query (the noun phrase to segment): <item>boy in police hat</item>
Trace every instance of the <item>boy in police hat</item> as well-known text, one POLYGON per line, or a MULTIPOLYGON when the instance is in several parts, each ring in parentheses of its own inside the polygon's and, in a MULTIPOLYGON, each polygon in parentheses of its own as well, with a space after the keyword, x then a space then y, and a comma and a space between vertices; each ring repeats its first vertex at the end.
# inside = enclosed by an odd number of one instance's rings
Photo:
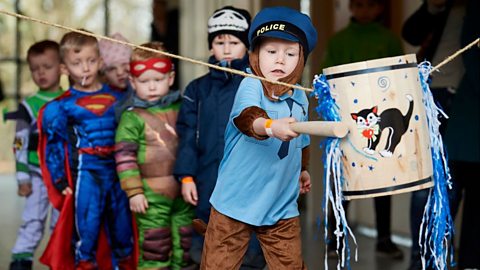
MULTIPOLYGON (((209 200, 215 186, 220 162, 223 156, 225 131, 236 92, 243 77, 211 68, 208 73, 190 82, 185 91, 176 126, 179 139, 178 153, 174 173, 182 181, 182 194, 185 201, 195 206, 195 218, 208 224, 211 206, 209 200)), ((248 33, 251 21, 250 14, 245 10, 230 6, 226 6, 214 11, 207 23, 208 37, 207 39, 211 55, 208 63, 243 71, 248 67, 248 33)), ((263 269, 266 264, 258 241, 253 236, 240 269, 263 269)), ((204 237, 194 232, 190 253, 194 261, 200 264, 204 237)))
MULTIPOLYGON (((201 269, 238 269, 245 252, 251 233, 255 232, 260 243, 269 269, 306 269, 302 257, 299 213, 297 203, 298 194, 310 191, 310 176, 307 170, 309 135, 298 134, 290 129, 290 123, 298 121, 307 121, 308 100, 304 91, 281 86, 251 78, 244 78, 239 86, 225 134, 225 147, 224 156, 220 166, 216 185, 210 200, 212 208, 206 233, 201 269)), ((309 17, 295 10, 284 7, 274 7, 261 10, 253 20, 249 33, 250 49, 250 66, 255 75, 262 76, 272 81, 279 81, 294 84, 300 80, 308 54, 312 51, 317 41, 317 33, 309 17)))

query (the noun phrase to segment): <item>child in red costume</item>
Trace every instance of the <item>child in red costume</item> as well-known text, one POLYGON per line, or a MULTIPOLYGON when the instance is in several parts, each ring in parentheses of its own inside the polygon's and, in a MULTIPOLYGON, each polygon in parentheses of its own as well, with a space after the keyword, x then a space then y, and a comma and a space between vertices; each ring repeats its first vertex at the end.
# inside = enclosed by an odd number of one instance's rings
POLYGON ((59 221, 41 261, 54 269, 111 269, 115 267, 122 269, 134 269, 132 255, 133 250, 131 220, 127 199, 121 188, 116 174, 113 154, 115 129, 114 104, 124 96, 124 92, 113 90, 99 82, 98 71, 102 65, 102 60, 99 54, 98 43, 95 38, 72 32, 65 34, 60 43, 61 65, 62 72, 69 76, 72 85, 66 93, 47 104, 42 110, 39 116, 40 144, 40 163, 51 201, 56 208, 61 210, 59 221), (107 230, 109 240, 107 245, 105 230, 107 230), (109 259, 110 253, 114 260, 109 259), (108 245, 112 252, 108 252, 108 245))

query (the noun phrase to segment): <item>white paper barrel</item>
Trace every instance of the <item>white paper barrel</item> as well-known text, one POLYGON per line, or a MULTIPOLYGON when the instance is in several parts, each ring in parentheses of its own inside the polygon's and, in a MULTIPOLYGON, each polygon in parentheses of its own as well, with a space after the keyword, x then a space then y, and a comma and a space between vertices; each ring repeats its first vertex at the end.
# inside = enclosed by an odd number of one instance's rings
POLYGON ((331 94, 338 104, 342 122, 347 124, 350 132, 341 142, 344 183, 343 192, 346 199, 356 199, 395 194, 413 191, 433 186, 432 177, 432 161, 425 109, 422 100, 422 92, 415 54, 406 55, 379 59, 331 67, 323 70, 331 89, 331 94))

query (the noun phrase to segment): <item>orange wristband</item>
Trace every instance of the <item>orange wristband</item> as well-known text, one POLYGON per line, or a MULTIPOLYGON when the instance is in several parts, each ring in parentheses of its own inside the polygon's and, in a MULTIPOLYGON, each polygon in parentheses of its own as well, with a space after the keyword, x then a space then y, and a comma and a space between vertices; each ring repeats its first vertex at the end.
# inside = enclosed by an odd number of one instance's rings
POLYGON ((189 176, 185 177, 184 176, 181 180, 182 183, 194 183, 193 177, 189 176))
POLYGON ((273 133, 271 127, 271 126, 273 122, 273 120, 271 119, 266 119, 265 124, 264 123, 265 130, 266 132, 269 137, 273 137, 273 133))

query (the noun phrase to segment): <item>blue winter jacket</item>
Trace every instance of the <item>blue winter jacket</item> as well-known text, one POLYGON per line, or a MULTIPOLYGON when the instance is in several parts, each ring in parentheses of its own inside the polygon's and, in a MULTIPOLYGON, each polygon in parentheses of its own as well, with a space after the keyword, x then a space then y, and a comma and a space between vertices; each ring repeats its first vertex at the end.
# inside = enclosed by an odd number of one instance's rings
MULTIPOLYGON (((182 105, 177 119, 177 131, 179 138, 179 143, 174 173, 177 177, 188 176, 194 176, 199 199, 196 209, 196 216, 207 222, 211 207, 209 200, 215 186, 218 173, 218 168, 223 156, 224 148, 224 135, 235 96, 239 85, 243 77, 211 68, 209 73, 192 81, 187 87, 184 93, 182 105)), ((248 53, 244 58, 232 61, 231 68, 243 71, 248 67, 248 53)), ((213 56, 209 58, 209 63, 219 64, 213 56)))

